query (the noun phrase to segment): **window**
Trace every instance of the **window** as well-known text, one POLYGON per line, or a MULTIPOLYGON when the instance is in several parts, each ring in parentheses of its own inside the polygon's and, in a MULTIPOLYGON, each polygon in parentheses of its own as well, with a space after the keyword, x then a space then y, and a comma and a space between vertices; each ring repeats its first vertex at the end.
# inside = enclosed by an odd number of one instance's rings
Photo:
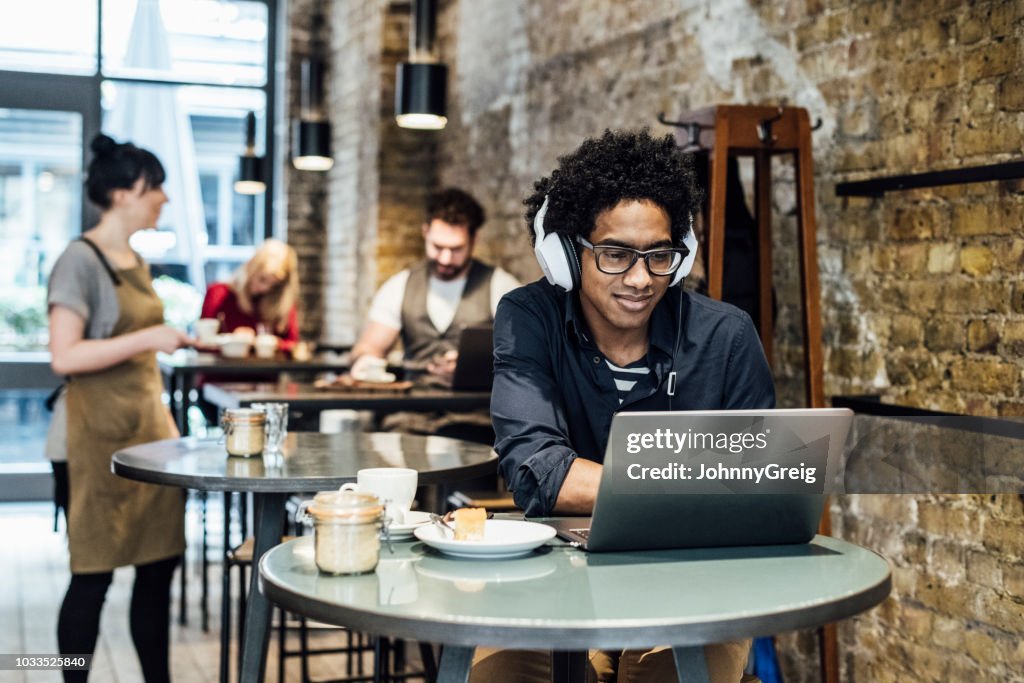
POLYGON ((0 69, 22 71, 34 71, 64 74, 93 74, 96 70, 96 56, 98 16, 96 0, 35 0, 31 2, 18 2, 14 0, 4 0, 3 18, 0 22, 0 69))
MULTIPOLYGON (((250 255, 255 244, 271 233, 270 213, 275 182, 271 176, 266 197, 239 195, 232 190, 244 139, 245 113, 256 112, 258 153, 273 157, 274 138, 267 135, 267 112, 272 110, 274 44, 272 19, 277 16, 277 0, 67 0, 37 0, 5 14, 0 26, 0 281, 7 299, 30 301, 18 292, 43 288, 50 268, 67 243, 96 217, 84 203, 82 185, 86 143, 100 128, 119 140, 130 140, 156 153, 166 168, 169 200, 157 231, 136 234, 132 243, 151 263, 156 271, 183 280, 201 293, 209 281, 225 278, 250 255)), ((44 345, 46 330, 12 332, 9 313, 0 318, 0 351, 44 345)))
MULTIPOLYGON (((132 244, 152 263, 155 275, 164 274, 182 282, 158 282, 170 323, 183 324, 195 318, 206 283, 225 278, 251 255, 254 245, 273 232, 270 218, 276 187, 272 164, 266 196, 236 195, 233 186, 244 144, 244 119, 248 111, 257 113, 257 152, 273 159, 276 140, 267 120, 274 107, 275 39, 279 0, 0 0, 0 111, 0 372, 31 362, 35 379, 15 387, 0 383, 0 426, 19 437, 0 461, 0 476, 46 467, 39 448, 47 421, 40 408, 47 377, 45 354, 25 352, 46 349, 45 287, 49 271, 68 242, 97 219, 83 196, 83 174, 88 142, 99 130, 152 150, 165 166, 169 199, 157 230, 136 234, 132 244)), ((0 484, 0 500, 9 492, 0 484)))

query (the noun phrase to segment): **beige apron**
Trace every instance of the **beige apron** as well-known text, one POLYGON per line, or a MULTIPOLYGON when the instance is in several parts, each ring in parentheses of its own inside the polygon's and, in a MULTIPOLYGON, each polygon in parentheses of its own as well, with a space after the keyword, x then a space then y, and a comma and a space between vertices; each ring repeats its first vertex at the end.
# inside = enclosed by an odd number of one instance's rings
MULTIPOLYGON (((70 496, 68 531, 72 573, 95 573, 109 571, 121 566, 143 564, 184 554, 184 495, 182 489, 136 482, 117 476, 111 472, 111 455, 121 448, 172 437, 161 395, 163 388, 154 353, 148 350, 103 371, 72 376, 67 393, 68 463, 70 496)), ((163 307, 153 288, 147 265, 117 271, 122 283, 116 288, 120 314, 111 336, 119 336, 163 322, 163 307)))

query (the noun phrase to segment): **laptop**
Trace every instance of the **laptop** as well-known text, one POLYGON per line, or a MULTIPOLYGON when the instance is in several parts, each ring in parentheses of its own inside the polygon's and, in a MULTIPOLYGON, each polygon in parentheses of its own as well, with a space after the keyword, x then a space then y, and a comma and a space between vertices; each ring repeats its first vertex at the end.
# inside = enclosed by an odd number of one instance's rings
POLYGON ((614 416, 601 479, 592 516, 545 520, 562 538, 591 552, 791 544, 808 543, 816 534, 825 502, 826 483, 835 480, 854 413, 844 408, 794 409, 620 413, 614 416), (773 476, 786 469, 786 480, 766 479, 767 465, 774 463, 773 476), (723 437, 727 440, 709 444, 701 436, 723 437))
POLYGON ((469 326, 461 329, 458 346, 458 357, 453 376, 451 388, 455 390, 478 391, 491 391, 493 377, 493 327, 488 326, 469 326))

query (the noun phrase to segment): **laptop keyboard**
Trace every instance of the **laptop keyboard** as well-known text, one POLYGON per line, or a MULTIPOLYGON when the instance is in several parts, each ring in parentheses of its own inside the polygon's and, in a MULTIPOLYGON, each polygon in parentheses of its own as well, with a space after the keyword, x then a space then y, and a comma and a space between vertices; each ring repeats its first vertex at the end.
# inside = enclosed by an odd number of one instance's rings
POLYGON ((584 540, 588 540, 590 531, 590 528, 580 528, 576 529, 570 529, 571 532, 577 535, 584 540))

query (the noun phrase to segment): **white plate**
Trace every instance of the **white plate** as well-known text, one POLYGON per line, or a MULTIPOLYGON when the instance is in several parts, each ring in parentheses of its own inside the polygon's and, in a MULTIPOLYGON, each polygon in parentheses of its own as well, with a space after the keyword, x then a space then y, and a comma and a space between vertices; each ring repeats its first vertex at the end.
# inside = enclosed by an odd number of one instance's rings
POLYGON ((515 557, 529 553, 555 536, 555 530, 551 527, 540 523, 510 520, 486 520, 484 539, 479 541, 454 540, 448 532, 433 524, 418 527, 413 532, 417 539, 446 554, 456 557, 486 559, 498 559, 515 557))
POLYGON ((414 530, 417 528, 430 523, 430 517, 429 513, 420 511, 408 511, 405 516, 405 522, 402 524, 392 524, 389 528, 390 536, 392 540, 403 540, 412 538, 414 530))

